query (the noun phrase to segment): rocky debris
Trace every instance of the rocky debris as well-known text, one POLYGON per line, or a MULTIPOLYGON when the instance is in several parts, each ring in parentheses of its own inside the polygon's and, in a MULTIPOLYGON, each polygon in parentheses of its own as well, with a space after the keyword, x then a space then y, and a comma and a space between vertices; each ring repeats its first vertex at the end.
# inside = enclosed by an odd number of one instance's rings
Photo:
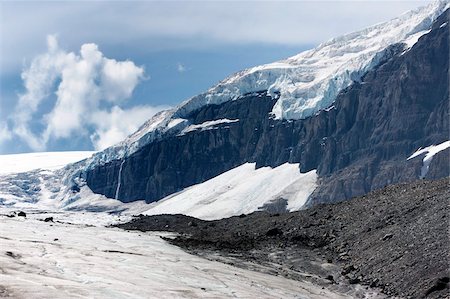
MULTIPOLYGON (((431 181, 421 180, 413 183, 394 185, 351 200, 335 204, 322 204, 307 210, 289 213, 273 214, 261 212, 214 221, 204 221, 181 215, 140 216, 128 223, 117 225, 123 229, 147 231, 167 231, 181 233, 174 239, 167 239, 172 243, 200 255, 210 252, 242 260, 264 265, 264 269, 270 268, 277 273, 293 279, 306 279, 298 273, 310 273, 308 277, 320 277, 329 284, 332 276, 336 284, 362 284, 367 286, 380 288, 386 295, 407 298, 448 298, 448 262, 450 258, 450 250, 448 234, 450 209, 448 203, 450 196, 449 179, 431 181), (338 271, 332 272, 316 265, 327 265, 332 266, 331 261, 338 267, 338 271)), ((238 267, 245 262, 235 262, 238 267)))
POLYGON ((79 186, 75 184, 76 185, 72 185, 70 189, 72 192, 73 193, 77 193, 81 191, 79 190, 81 190, 79 186))
POLYGON ((17 215, 20 217, 26 217, 26 213, 22 211, 19 211, 17 215))
POLYGON ((6 251, 5 254, 10 257, 16 259, 20 259, 22 256, 20 254, 16 254, 16 253, 10 251, 6 251))
POLYGON ((18 296, 15 296, 11 290, 2 285, 0 285, 0 298, 15 298, 18 296))
POLYGON ((449 277, 440 277, 430 289, 426 291, 425 295, 428 296, 435 292, 442 291, 446 290, 445 291, 449 294, 449 281, 450 281, 449 277))

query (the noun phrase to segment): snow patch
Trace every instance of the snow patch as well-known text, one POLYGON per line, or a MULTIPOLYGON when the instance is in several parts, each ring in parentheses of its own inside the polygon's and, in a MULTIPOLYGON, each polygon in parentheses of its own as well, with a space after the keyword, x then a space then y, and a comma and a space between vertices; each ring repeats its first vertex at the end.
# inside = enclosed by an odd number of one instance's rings
POLYGON ((421 179, 425 178, 426 174, 428 173, 429 167, 431 163, 434 156, 435 155, 440 152, 448 148, 450 148, 450 141, 446 141, 442 143, 437 145, 432 145, 422 149, 417 150, 416 152, 406 159, 408 160, 412 159, 423 154, 425 154, 425 155, 423 159, 423 165, 421 169, 421 173, 420 177, 421 179))
POLYGON ((278 199, 286 199, 288 203, 287 210, 292 211, 300 209, 317 186, 317 175, 315 170, 305 173, 300 173, 299 164, 284 164, 275 168, 265 167, 255 169, 256 163, 246 163, 209 180, 205 182, 192 186, 152 204, 151 208, 143 213, 148 215, 167 214, 183 214, 207 220, 219 219, 242 214, 248 214, 257 210, 266 204, 278 199))
POLYGON ((216 128, 218 127, 214 127, 220 124, 233 123, 240 121, 238 120, 240 119, 232 119, 234 120, 226 119, 218 119, 220 120, 207 121, 200 124, 190 125, 189 126, 182 130, 181 134, 184 134, 192 131, 199 130, 203 131, 204 130, 208 130, 216 128))
POLYGON ((405 52, 406 52, 416 44, 420 37, 424 35, 429 33, 432 30, 424 30, 412 35, 403 41, 403 42, 406 46, 404 53, 405 52))
POLYGON ((187 121, 186 119, 176 118, 172 120, 171 120, 167 126, 167 128, 171 129, 172 128, 178 126, 178 125, 187 121))

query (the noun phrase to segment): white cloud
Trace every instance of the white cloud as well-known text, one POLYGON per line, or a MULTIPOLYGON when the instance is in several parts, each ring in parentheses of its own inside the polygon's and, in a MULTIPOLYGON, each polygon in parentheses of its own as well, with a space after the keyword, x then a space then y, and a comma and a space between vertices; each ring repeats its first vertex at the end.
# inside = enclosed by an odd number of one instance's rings
POLYGON ((96 127, 96 131, 90 137, 93 144, 96 150, 101 150, 121 141, 131 133, 136 131, 142 123, 149 119, 149 116, 153 115, 162 110, 168 107, 162 107, 138 106, 125 110, 115 105, 110 111, 98 111, 92 114, 92 123, 94 123, 96 127))
POLYGON ((12 135, 5 122, 0 122, 0 145, 5 141, 10 140, 12 137, 12 135))
POLYGON ((124 111, 117 105, 130 98, 137 84, 144 78, 144 68, 135 65, 132 61, 118 61, 104 57, 96 44, 82 44, 80 54, 65 51, 59 48, 56 37, 50 35, 47 40, 48 48, 47 53, 35 57, 28 68, 21 73, 26 92, 21 95, 12 120, 14 124, 13 132, 20 137, 34 150, 44 150, 51 139, 68 138, 75 134, 79 135, 92 134, 93 145, 98 149, 109 146, 131 133, 142 123, 163 108, 143 106, 124 111), (54 90, 56 85, 56 101, 51 111, 42 117, 42 121, 45 127, 43 131, 37 134, 30 130, 30 122, 35 115, 40 105, 54 90), (115 105, 112 110, 107 110, 111 105, 115 105))
POLYGON ((179 63, 177 65, 177 71, 180 73, 182 73, 186 71, 187 70, 185 66, 183 64, 179 63))
POLYGON ((311 45, 323 42, 331 37, 361 29, 379 22, 386 21, 406 11, 428 3, 428 0, 419 1, 226 1, 143 1, 135 2, 131 5, 124 1, 63 1, 37 2, 9 1, 0 3, 0 31, 3 53, 0 57, 2 71, 13 68, 25 57, 31 57, 35 55, 40 40, 49 32, 58 32, 70 45, 79 44, 85 40, 95 40, 102 44, 118 46, 124 49, 141 49, 145 52, 164 49, 184 49, 188 47, 203 49, 210 46, 225 45, 231 46, 237 43, 272 43, 290 45, 311 45), (84 18, 80 23, 80 16, 96 16, 84 18), (33 26, 23 26, 23 24, 33 24, 33 26))

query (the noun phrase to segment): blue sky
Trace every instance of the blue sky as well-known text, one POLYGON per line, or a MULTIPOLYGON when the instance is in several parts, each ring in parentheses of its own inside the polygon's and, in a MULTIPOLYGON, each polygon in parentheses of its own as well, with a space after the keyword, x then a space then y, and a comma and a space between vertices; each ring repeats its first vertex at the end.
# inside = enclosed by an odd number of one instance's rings
POLYGON ((248 67, 282 59, 310 48, 332 37, 354 31, 392 18, 408 10, 428 3, 428 1, 334 1, 285 2, 191 1, 135 1, 131 2, 119 1, 1 1, 0 7, 0 154, 36 151, 83 150, 101 149, 120 140, 156 112, 174 105, 206 89, 232 73, 248 67))

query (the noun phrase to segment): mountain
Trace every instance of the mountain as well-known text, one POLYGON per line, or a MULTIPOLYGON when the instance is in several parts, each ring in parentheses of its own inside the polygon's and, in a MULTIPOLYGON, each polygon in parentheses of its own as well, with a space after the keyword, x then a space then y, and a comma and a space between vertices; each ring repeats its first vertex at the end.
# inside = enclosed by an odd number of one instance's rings
MULTIPOLYGON (((438 1, 407 13, 391 21, 333 39, 315 48, 282 61, 248 69, 230 76, 204 93, 189 99, 173 109, 159 113, 122 142, 78 163, 72 164, 46 177, 45 183, 53 197, 64 207, 82 199, 80 192, 94 192, 100 198, 116 199, 126 203, 143 200, 150 204, 148 214, 175 211, 210 219, 254 211, 258 209, 293 210, 323 202, 333 202, 351 198, 394 183, 414 181, 420 178, 431 179, 449 176, 449 171, 448 38, 448 1, 438 1), (267 190, 252 197, 258 190, 267 190), (287 178, 280 184, 279 178, 287 178)), ((9 183, 20 188, 26 180, 28 191, 41 186, 36 174, 28 174, 9 183)), ((27 191, 28 197, 35 193, 27 191)))
MULTIPOLYGON (((442 14, 447 2, 441 1, 409 13, 395 20, 329 41, 315 49, 298 55, 284 61, 250 69, 231 76, 206 92, 183 103, 179 107, 156 116, 124 142, 127 150, 141 143, 136 150, 120 159, 93 164, 84 172, 87 184, 95 192, 118 198, 126 202, 141 199, 152 202, 185 188, 205 181, 248 162, 255 163, 257 168, 265 166, 276 167, 285 163, 299 163, 301 173, 316 169, 320 183, 310 199, 310 203, 346 199, 392 183, 413 180, 419 177, 421 162, 419 158, 406 160, 419 148, 448 141, 448 39, 447 12, 442 14), (298 101, 290 105, 289 94, 298 94, 298 101), (308 73, 314 80, 304 79, 308 73), (306 85, 313 89, 301 91, 306 85), (280 105, 287 108, 279 113, 280 105), (308 114, 305 107, 313 107, 308 114), (344 71, 332 69, 338 66, 344 71), (121 173, 120 189, 118 180, 121 173)), ((433 172, 437 178, 448 174, 448 167, 433 172)), ((445 152, 438 154, 437 159, 445 159, 445 152)))

